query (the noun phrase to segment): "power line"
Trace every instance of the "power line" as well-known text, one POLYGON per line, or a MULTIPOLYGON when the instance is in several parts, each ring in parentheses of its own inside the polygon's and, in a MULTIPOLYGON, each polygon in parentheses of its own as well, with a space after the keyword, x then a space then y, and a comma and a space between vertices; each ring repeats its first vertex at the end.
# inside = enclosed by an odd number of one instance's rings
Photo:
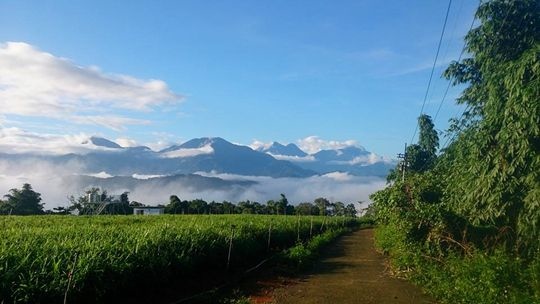
MULTIPOLYGON (((449 144, 457 137, 460 131, 458 130, 459 131, 455 132, 453 136, 449 136, 448 138, 441 149, 442 150, 446 149, 449 144)), ((503 29, 510 14, 511 9, 507 9, 507 10, 500 27, 499 28, 499 32, 503 29)), ((467 105, 463 110, 458 121, 459 122, 461 122, 465 114, 471 107, 468 103, 467 105)), ((472 23, 473 25, 476 19, 476 13, 472 23)), ((479 3, 478 7, 482 4, 482 0, 480 0, 479 3)), ((466 43, 464 46, 464 50, 466 48, 465 47, 466 43)), ((520 21, 522 22, 523 20, 520 21)), ((521 22, 520 24, 521 27, 521 22)))
MULTIPOLYGON (((451 81, 448 81, 448 84, 446 88, 440 103, 438 107, 435 115, 433 119, 433 122, 435 122, 441 109, 447 95, 450 87, 452 83, 451 81)), ((466 48, 466 43, 465 40, 463 46, 457 61, 458 62, 460 62, 462 57, 465 52, 466 48)), ((472 21, 468 31, 467 33, 471 31, 473 27, 476 20, 476 14, 475 14, 472 21)), ((481 1, 478 1, 478 6, 480 5, 481 1)))
MULTIPOLYGON (((432 80, 434 72, 438 58, 441 46, 445 31, 449 14, 452 2, 452 0, 449 0, 449 1, 444 22, 437 49, 437 50, 434 62, 431 71, 429 79, 428 84, 419 116, 420 116, 424 113, 423 112, 427 99, 432 80)), ((413 135, 410 141, 411 145, 417 132, 418 131, 419 123, 417 122, 413 135)))

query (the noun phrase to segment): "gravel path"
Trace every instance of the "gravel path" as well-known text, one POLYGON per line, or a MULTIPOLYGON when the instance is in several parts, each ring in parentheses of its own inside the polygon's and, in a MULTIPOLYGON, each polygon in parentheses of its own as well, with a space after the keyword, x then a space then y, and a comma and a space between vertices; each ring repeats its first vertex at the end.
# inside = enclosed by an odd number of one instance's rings
POLYGON ((436 303, 433 299, 423 294, 419 288, 404 280, 391 277, 387 272, 384 256, 376 251, 373 244, 373 229, 363 229, 341 238, 324 251, 320 260, 311 272, 304 277, 299 282, 276 289, 273 293, 273 301, 278 304, 295 303, 330 303, 334 304, 345 303, 436 303))

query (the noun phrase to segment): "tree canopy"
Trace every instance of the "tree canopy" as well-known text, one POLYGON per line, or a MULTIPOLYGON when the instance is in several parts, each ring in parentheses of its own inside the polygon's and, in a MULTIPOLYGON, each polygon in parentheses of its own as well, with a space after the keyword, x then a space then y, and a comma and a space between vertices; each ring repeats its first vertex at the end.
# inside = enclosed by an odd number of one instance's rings
POLYGON ((453 84, 466 86, 456 102, 466 106, 463 115, 452 120, 445 147, 436 155, 439 140, 430 116, 424 115, 419 118, 420 131, 419 142, 407 149, 409 168, 404 182, 396 178, 398 167, 389 179, 390 186, 372 195, 376 217, 380 224, 392 231, 386 237, 402 248, 414 248, 413 244, 417 244, 423 255, 439 259, 449 252, 470 254, 473 247, 490 253, 497 250, 531 260, 538 259, 540 232, 540 0, 509 1, 505 0, 492 0, 481 3, 476 14, 480 24, 466 35, 465 49, 471 57, 450 64, 444 74, 453 84))
POLYGON ((33 190, 31 185, 27 183, 24 183, 21 189, 11 189, 8 194, 5 195, 6 201, 0 201, 0 213, 6 214, 21 215, 30 215, 43 214, 44 205, 41 202, 41 194, 33 190))

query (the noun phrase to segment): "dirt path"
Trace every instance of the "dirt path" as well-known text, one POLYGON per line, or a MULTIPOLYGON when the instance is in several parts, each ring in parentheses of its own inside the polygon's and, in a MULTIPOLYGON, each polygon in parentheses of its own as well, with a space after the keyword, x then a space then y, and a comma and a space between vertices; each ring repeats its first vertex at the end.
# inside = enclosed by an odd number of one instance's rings
POLYGON ((324 252, 321 259, 312 271, 295 284, 290 285, 276 289, 273 293, 274 302, 279 304, 292 303, 329 303, 333 304, 344 303, 436 303, 433 299, 423 294, 419 288, 406 281, 394 278, 389 276, 385 264, 385 258, 375 250, 373 243, 373 229, 358 230, 350 235, 344 236, 324 252))

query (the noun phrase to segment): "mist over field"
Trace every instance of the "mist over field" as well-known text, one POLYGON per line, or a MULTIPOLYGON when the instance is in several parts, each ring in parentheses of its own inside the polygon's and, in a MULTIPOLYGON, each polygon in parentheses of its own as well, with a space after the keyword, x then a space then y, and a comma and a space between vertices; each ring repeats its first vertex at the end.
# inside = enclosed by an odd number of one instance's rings
POLYGON ((364 208, 369 200, 369 194, 384 187, 386 181, 380 177, 356 176, 337 172, 303 178, 277 178, 257 176, 248 176, 202 172, 197 172, 202 178, 212 180, 211 184, 202 183, 188 184, 182 180, 173 180, 167 176, 147 176, 137 175, 122 177, 129 182, 119 183, 113 182, 114 177, 104 172, 94 175, 90 182, 86 179, 88 172, 83 172, 82 166, 75 162, 58 165, 46 161, 35 159, 29 159, 20 162, 0 161, 0 193, 5 195, 11 188, 20 188, 23 183, 30 183, 36 192, 41 193, 45 208, 49 209, 59 206, 66 206, 70 195, 78 196, 83 194, 85 190, 92 186, 101 186, 111 194, 119 194, 128 190, 130 200, 149 205, 166 204, 169 200, 169 196, 174 194, 185 200, 201 198, 207 201, 221 201, 225 200, 235 202, 246 200, 256 201, 264 203, 268 200, 279 198, 280 193, 284 193, 292 204, 312 201, 318 197, 324 197, 332 201, 340 201, 348 203, 367 202, 358 208, 364 208))

